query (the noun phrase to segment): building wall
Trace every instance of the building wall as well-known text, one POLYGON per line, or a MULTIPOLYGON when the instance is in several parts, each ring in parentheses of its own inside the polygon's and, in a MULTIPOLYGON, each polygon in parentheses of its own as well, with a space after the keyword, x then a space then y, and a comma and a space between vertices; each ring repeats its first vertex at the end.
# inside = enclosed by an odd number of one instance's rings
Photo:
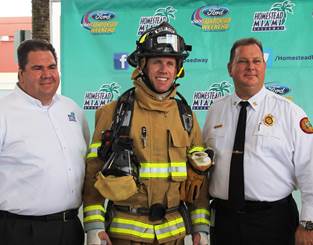
POLYGON ((14 34, 19 30, 31 30, 32 26, 32 21, 31 17, 0 17, 0 96, 7 93, 9 91, 14 87, 17 80, 17 75, 18 67, 17 62, 15 57, 16 55, 16 48, 14 44, 14 34))
POLYGON ((17 72, 17 65, 15 60, 14 35, 16 31, 21 30, 31 30, 32 26, 31 17, 0 17, 0 72, 17 72))

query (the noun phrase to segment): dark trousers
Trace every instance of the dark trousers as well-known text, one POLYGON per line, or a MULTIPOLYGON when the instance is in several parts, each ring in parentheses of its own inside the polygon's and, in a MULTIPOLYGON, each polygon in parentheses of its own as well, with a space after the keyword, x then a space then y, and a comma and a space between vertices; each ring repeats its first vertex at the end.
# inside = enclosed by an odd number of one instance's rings
POLYGON ((215 206, 215 223, 214 227, 211 227, 210 233, 211 245, 295 245, 295 232, 298 226, 299 214, 296 204, 291 195, 282 202, 276 203, 275 204, 267 203, 269 205, 263 205, 265 203, 261 203, 258 206, 258 202, 252 202, 251 206, 239 212, 233 211, 217 201, 212 205, 215 206))
POLYGON ((78 217, 76 216, 64 221, 62 219, 56 220, 48 220, 28 219, 24 217, 20 218, 16 215, 11 216, 0 212, 0 244, 11 245, 80 245, 84 245, 84 232, 80 221, 78 217))

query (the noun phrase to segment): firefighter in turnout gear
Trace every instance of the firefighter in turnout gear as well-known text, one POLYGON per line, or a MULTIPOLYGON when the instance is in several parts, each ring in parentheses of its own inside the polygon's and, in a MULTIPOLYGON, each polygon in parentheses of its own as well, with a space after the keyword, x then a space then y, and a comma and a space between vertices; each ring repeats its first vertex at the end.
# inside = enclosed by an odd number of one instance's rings
POLYGON ((192 171, 187 160, 196 152, 203 152, 204 157, 201 161, 202 169, 206 158, 211 163, 205 152, 202 142, 200 129, 197 120, 184 99, 175 99, 177 92, 176 79, 184 76, 183 63, 191 50, 191 46, 185 44, 184 39, 178 35, 172 26, 165 22, 145 32, 137 42, 137 48, 128 58, 128 63, 135 67, 132 77, 134 88, 123 94, 119 100, 103 106, 96 111, 95 130, 87 158, 86 174, 83 194, 84 208, 84 226, 87 233, 87 244, 101 245, 101 240, 105 240, 109 244, 183 244, 185 235, 192 232, 194 244, 207 244, 207 236, 209 229, 209 217, 206 175, 207 171, 192 171), (106 210, 103 205, 105 200, 110 200, 106 210), (195 186, 198 190, 190 190, 195 186), (198 181, 194 186, 193 180, 198 181))

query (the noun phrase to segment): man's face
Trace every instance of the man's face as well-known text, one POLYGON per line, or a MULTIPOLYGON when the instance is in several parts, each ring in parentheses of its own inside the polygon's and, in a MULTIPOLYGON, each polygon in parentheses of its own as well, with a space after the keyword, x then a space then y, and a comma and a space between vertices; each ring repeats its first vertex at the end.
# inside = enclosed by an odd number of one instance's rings
POLYGON ((162 93, 166 92, 171 86, 173 82, 176 77, 177 69, 176 59, 172 57, 157 57, 153 58, 149 58, 147 62, 147 74, 154 88, 157 92, 162 93))
POLYGON ((237 95, 243 99, 247 99, 251 97, 257 93, 263 87, 264 81, 265 76, 266 64, 264 60, 263 55, 260 49, 257 45, 253 44, 251 45, 241 46, 237 47, 235 51, 235 55, 232 63, 228 64, 228 70, 230 75, 233 79, 237 95))
POLYGON ((53 55, 50 51, 30 51, 28 55, 27 63, 24 70, 19 70, 19 84, 24 91, 31 96, 41 101, 42 105, 48 105, 51 101, 56 92, 60 82, 59 74, 56 62, 53 55))

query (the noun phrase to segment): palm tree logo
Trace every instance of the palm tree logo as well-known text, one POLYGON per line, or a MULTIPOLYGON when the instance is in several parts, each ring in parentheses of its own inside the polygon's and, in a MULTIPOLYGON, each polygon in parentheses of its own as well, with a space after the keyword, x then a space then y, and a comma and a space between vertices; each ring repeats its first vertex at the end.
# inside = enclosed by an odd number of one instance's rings
POLYGON ((216 97, 222 97, 226 95, 231 93, 231 84, 227 81, 223 81, 219 83, 214 83, 210 86, 209 90, 210 92, 214 92, 218 94, 219 96, 216 97))
POLYGON ((284 0, 286 1, 274 3, 271 7, 270 11, 282 11, 284 14, 284 16, 282 20, 282 24, 284 24, 287 18, 287 15, 288 13, 293 14, 293 7, 296 5, 289 0, 284 0))
POLYGON ((167 6, 166 8, 159 8, 156 10, 154 15, 157 16, 165 16, 167 20, 167 22, 171 23, 170 22, 170 20, 171 18, 175 20, 176 19, 175 14, 178 11, 171 6, 167 6))
POLYGON ((99 92, 105 92, 110 94, 111 96, 109 97, 113 98, 114 94, 118 95, 120 94, 119 89, 121 88, 119 84, 115 82, 111 82, 113 83, 105 84, 104 84, 100 87, 99 92))

